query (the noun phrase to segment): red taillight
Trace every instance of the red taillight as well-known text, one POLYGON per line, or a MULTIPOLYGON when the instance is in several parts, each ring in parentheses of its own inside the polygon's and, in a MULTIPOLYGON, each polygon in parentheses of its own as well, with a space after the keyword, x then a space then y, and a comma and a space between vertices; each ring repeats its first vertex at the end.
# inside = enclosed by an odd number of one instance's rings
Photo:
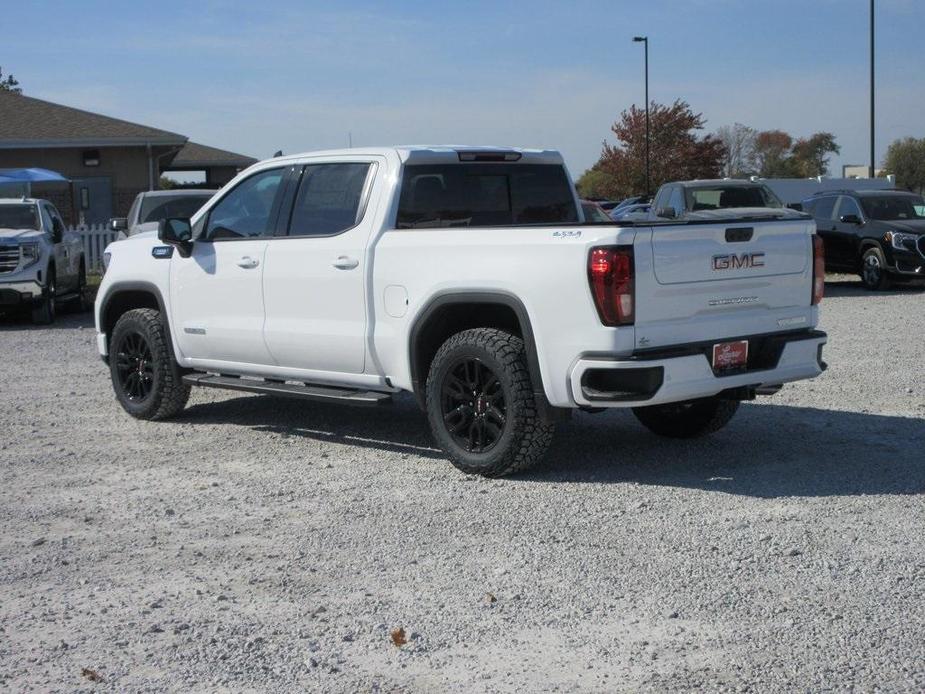
POLYGON ((817 235, 813 235, 813 272, 812 305, 818 305, 824 296, 825 271, 825 257, 823 239, 817 235))
POLYGON ((635 310, 634 269, 633 248, 628 246, 594 247, 590 253, 588 263, 589 280, 596 307, 602 323, 609 326, 628 325, 633 324, 635 310))

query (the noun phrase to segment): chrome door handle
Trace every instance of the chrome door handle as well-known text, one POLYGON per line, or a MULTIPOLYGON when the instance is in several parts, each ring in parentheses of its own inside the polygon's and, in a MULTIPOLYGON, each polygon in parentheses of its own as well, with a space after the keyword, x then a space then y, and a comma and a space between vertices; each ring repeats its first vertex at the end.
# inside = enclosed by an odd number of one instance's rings
POLYGON ((256 259, 249 256, 244 256, 237 261, 237 265, 242 268, 249 269, 257 267, 259 264, 259 260, 256 259))
POLYGON ((360 263, 357 259, 342 255, 335 259, 332 264, 335 268, 347 270, 356 268, 360 263))

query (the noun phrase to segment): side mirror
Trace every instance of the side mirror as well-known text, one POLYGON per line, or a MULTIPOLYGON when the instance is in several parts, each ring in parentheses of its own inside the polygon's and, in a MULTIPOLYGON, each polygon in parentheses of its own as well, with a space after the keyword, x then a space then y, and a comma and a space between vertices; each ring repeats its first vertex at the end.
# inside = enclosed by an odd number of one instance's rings
POLYGON ((128 226, 127 223, 127 218, 111 218, 109 225, 110 229, 115 232, 126 231, 128 226))
POLYGON ((672 207, 662 207, 657 209, 655 213, 657 217, 660 217, 670 219, 675 219, 677 216, 675 209, 672 207))
POLYGON ((158 225, 158 239, 164 243, 175 247, 182 257, 189 257, 193 246, 191 225, 189 219, 181 218, 168 218, 160 221, 158 225))
POLYGON ((60 243, 62 240, 64 231, 63 226, 60 220, 56 217, 52 219, 52 239, 55 244, 60 243))
POLYGON ((860 218, 854 214, 848 214, 840 216, 840 221, 843 223, 860 225, 862 223, 860 218))

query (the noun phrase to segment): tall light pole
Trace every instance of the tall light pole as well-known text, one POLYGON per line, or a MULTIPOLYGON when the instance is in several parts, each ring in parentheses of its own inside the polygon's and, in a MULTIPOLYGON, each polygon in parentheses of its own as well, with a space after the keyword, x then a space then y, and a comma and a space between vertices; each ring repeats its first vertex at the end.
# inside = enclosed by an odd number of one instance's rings
POLYGON ((870 109, 870 163, 869 176, 872 180, 875 176, 875 80, 874 59, 875 54, 874 49, 875 45, 874 20, 874 0, 870 0, 870 109))
POLYGON ((651 191, 650 184, 650 135, 649 112, 649 85, 648 62, 648 36, 634 36, 632 42, 640 42, 644 43, 645 66, 645 124, 646 128, 645 143, 646 188, 646 195, 650 195, 651 191))

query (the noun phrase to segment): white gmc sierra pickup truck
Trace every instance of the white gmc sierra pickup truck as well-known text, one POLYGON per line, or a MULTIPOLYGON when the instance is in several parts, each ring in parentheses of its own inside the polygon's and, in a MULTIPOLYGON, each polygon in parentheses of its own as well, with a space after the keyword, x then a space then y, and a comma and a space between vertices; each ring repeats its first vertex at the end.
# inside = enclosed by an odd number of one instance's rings
POLYGON ((821 354, 827 336, 815 329, 824 279, 822 250, 811 218, 789 209, 731 210, 726 218, 682 222, 586 223, 561 155, 552 151, 461 147, 399 147, 310 153, 267 160, 239 174, 190 219, 164 219, 158 231, 111 244, 106 251, 107 269, 96 304, 97 348, 109 366, 116 397, 129 414, 144 419, 163 419, 181 412, 194 385, 366 405, 384 404, 402 390, 413 393, 428 417, 434 438, 455 465, 466 472, 497 476, 526 468, 540 458, 550 443, 555 424, 572 410, 629 406, 644 425, 661 436, 690 437, 715 431, 728 422, 741 401, 777 391, 784 382, 815 377, 825 368, 821 354))

